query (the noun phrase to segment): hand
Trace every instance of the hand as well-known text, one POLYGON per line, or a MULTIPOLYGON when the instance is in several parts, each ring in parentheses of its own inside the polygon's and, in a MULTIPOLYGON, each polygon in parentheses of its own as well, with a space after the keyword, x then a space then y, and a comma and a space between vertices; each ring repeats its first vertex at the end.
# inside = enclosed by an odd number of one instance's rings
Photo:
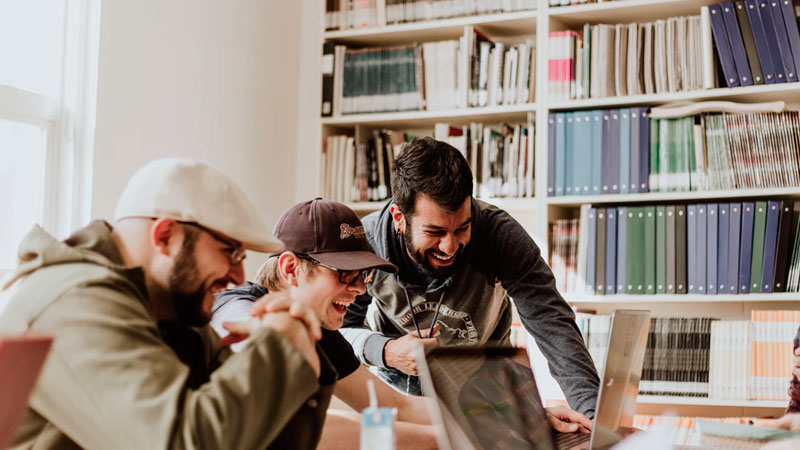
MULTIPOLYGON (((315 341, 316 339, 312 334, 307 325, 300 320, 292 316, 287 312, 275 312, 277 313, 266 314, 259 320, 260 326, 264 326, 280 333, 290 341, 312 367, 316 376, 320 376, 320 362, 319 357, 316 351, 315 341)), ((317 331, 319 334, 319 327, 317 324, 317 331)))
MULTIPOLYGON (((423 345, 426 349, 438 346, 438 339, 435 337, 428 337, 429 330, 422 330, 422 338, 415 332, 410 333, 402 337, 388 341, 384 348, 384 357, 386 362, 389 367, 395 368, 407 374, 417 376, 418 372, 415 356, 415 349, 417 345, 423 345)), ((438 333, 440 326, 437 324, 432 331, 434 336, 438 333)))
POLYGON ((776 419, 757 419, 753 422, 755 426, 767 427, 795 431, 800 431, 800 413, 790 413, 776 419))
POLYGON ((792 359, 792 375, 798 379, 799 381, 800 379, 800 347, 798 347, 798 348, 794 350, 794 355, 792 359))
POLYGON ((229 346, 245 340, 260 326, 260 320, 257 318, 253 318, 247 321, 237 322, 223 322, 222 327, 230 333, 222 338, 221 341, 223 345, 229 346))
POLYGON ((250 315, 256 318, 262 318, 271 313, 280 312, 288 312, 291 317, 301 320, 304 323, 316 341, 321 339, 320 321, 315 312, 310 308, 303 305, 308 304, 303 301, 292 298, 288 292, 283 291, 273 293, 269 293, 263 296, 251 305, 250 315))
POLYGON ((547 407, 546 409, 547 418, 558 432, 575 432, 580 430, 581 433, 589 433, 592 427, 592 421, 582 414, 563 406, 547 407))

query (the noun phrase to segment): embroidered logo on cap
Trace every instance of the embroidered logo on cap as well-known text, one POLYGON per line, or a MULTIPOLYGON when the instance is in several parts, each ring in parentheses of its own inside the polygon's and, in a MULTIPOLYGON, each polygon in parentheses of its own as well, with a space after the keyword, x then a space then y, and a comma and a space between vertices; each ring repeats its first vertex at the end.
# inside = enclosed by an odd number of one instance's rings
POLYGON ((345 239, 351 236, 355 236, 357 238, 362 238, 362 239, 366 237, 363 225, 361 226, 353 227, 343 222, 340 226, 340 239, 344 240, 345 239))

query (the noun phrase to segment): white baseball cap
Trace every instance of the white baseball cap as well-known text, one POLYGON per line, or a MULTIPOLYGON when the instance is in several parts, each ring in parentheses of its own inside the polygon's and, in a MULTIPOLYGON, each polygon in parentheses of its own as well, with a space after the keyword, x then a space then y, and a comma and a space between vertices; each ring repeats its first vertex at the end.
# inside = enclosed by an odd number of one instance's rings
POLYGON ((117 203, 115 214, 115 221, 135 217, 168 218, 185 222, 192 222, 221 233, 241 242, 246 249, 262 252, 277 252, 283 250, 283 244, 275 238, 257 213, 255 207, 232 178, 203 162, 186 158, 165 158, 155 160, 141 167, 128 182, 117 203))

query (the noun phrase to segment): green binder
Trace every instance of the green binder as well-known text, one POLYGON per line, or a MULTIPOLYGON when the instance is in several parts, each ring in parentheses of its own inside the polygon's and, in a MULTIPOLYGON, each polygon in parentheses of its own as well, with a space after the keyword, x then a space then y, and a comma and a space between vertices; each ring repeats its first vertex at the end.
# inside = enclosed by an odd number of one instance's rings
POLYGON ((644 269, 644 294, 652 295, 656 293, 656 246, 656 206, 644 206, 644 256, 645 260, 643 265, 644 269))
POLYGON ((761 283, 765 234, 767 207, 767 201, 757 201, 755 207, 755 214, 753 234, 753 240, 752 259, 750 277, 750 293, 761 293, 761 283))
POLYGON ((666 206, 662 205, 656 206, 655 231, 655 277, 656 283, 655 288, 655 292, 659 294, 666 294, 666 206))

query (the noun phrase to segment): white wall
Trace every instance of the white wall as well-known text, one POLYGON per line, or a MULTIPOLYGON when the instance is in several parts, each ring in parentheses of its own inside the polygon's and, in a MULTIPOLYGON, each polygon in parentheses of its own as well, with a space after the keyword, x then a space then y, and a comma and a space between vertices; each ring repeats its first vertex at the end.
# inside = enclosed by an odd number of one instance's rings
MULTIPOLYGON (((102 4, 92 209, 93 218, 112 218, 116 200, 131 174, 148 160, 169 156, 186 156, 204 160, 235 176, 270 226, 296 200, 298 147, 300 110, 317 113, 310 105, 298 106, 302 86, 300 77, 301 9, 306 16, 320 17, 317 1, 239 0, 104 0, 102 4)), ((247 259, 247 276, 252 275, 264 256, 256 254, 247 259)), ((305 101, 318 104, 318 94, 305 93, 305 101)), ((314 58, 320 60, 319 37, 317 33, 314 58)), ((318 68, 313 77, 320 78, 318 68)))

